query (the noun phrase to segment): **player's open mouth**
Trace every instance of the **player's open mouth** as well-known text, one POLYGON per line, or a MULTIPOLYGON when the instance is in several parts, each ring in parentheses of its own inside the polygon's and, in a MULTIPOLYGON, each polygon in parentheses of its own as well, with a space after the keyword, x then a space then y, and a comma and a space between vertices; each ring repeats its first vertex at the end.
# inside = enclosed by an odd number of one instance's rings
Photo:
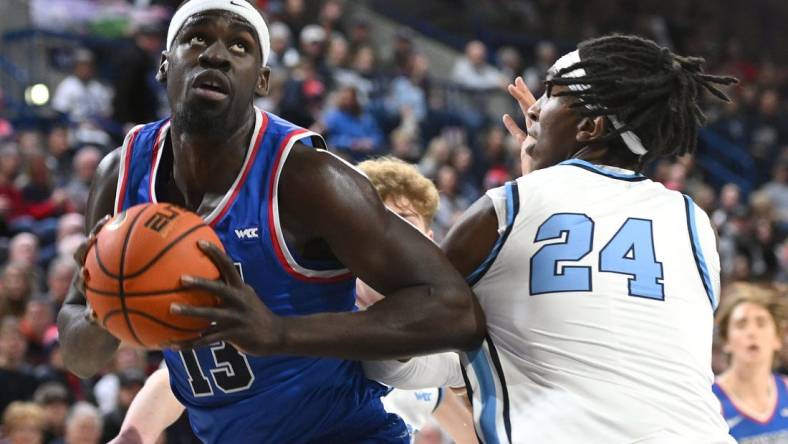
POLYGON ((198 75, 197 75, 192 85, 194 89, 195 94, 206 99, 213 100, 222 100, 228 96, 229 92, 229 88, 225 79, 219 74, 210 71, 206 71, 198 75))

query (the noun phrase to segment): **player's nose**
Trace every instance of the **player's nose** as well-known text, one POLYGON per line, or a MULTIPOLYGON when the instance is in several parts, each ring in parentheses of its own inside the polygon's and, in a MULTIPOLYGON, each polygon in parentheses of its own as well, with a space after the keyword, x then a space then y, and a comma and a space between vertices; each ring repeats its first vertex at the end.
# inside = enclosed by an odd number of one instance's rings
POLYGON ((216 40, 199 55, 198 60, 201 66, 207 68, 213 68, 225 70, 229 68, 230 64, 229 57, 229 53, 223 42, 219 40, 216 40))
POLYGON ((539 115, 541 111, 541 103, 542 99, 541 97, 529 107, 527 111, 527 118, 536 123, 539 119, 539 115))

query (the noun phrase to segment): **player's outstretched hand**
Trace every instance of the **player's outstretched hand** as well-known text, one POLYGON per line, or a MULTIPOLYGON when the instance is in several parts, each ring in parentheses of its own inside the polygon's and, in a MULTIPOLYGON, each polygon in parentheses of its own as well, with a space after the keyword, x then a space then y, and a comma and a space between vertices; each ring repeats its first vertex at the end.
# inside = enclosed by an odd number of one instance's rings
MULTIPOLYGON (((87 253, 90 248, 96 241, 98 234, 107 222, 111 219, 111 215, 106 215, 97 222, 91 230, 87 239, 80 244, 74 254, 74 258, 79 268, 76 277, 76 286, 83 295, 85 294, 85 285, 87 274, 85 267, 84 268, 87 253)), ((89 321, 99 325, 96 321, 96 317, 95 313, 88 303, 86 302, 85 318, 89 321)))
MULTIPOLYGON (((535 139, 528 134, 527 130, 523 130, 509 114, 504 114, 503 118, 503 122, 508 131, 517 141, 521 148, 522 171, 524 175, 532 170, 531 160, 529 155, 526 152, 526 147, 535 143, 535 139)), ((530 129, 533 123, 528 117, 528 109, 537 101, 525 83, 522 77, 518 76, 515 80, 514 84, 508 84, 507 89, 510 94, 517 102, 525 119, 526 125, 526 129, 530 129)))
POLYGON ((268 309, 261 301, 252 287, 244 283, 230 258, 216 246, 207 241, 199 241, 197 246, 214 262, 221 274, 221 280, 211 280, 184 275, 181 279, 184 286, 209 292, 215 295, 223 302, 220 307, 196 307, 172 303, 171 312, 179 315, 196 317, 209 320, 212 324, 199 337, 191 341, 167 344, 176 350, 194 348, 222 341, 230 343, 237 349, 247 354, 258 356, 274 353, 282 337, 282 320, 268 309))

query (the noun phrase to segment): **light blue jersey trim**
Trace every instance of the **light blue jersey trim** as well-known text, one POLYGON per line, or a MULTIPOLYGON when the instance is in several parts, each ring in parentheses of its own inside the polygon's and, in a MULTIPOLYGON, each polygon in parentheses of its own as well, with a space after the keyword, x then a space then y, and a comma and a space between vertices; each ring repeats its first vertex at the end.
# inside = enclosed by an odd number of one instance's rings
POLYGON ((689 196, 684 195, 689 234, 692 248, 696 263, 702 282, 713 309, 716 310, 718 303, 718 299, 714 293, 709 272, 706 263, 700 243, 697 229, 695 221, 695 212, 696 206, 689 196))
POLYGON ((497 397, 495 382, 493 378, 493 371, 484 353, 483 348, 481 348, 476 351, 467 353, 468 358, 473 369, 479 385, 479 393, 482 405, 481 409, 480 422, 481 430, 478 431, 486 444, 500 444, 500 440, 497 433, 496 423, 497 397))
POLYGON ((570 159, 560 163, 560 165, 570 165, 582 168, 589 171, 615 179, 629 181, 640 181, 645 180, 648 178, 638 173, 622 173, 600 165, 596 165, 580 159, 570 159))
POLYGON ((505 184, 507 215, 507 225, 505 231, 498 239, 488 255, 485 259, 466 279, 469 285, 474 285, 480 280, 493 264, 510 233, 512 229, 516 215, 519 211, 519 197, 517 184, 514 180, 505 184))

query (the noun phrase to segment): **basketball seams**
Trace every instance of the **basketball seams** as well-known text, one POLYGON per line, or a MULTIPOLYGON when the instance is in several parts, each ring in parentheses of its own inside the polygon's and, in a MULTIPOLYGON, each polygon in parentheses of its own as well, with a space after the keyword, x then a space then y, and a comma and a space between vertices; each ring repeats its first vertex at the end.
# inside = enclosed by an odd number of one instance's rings
POLYGON ((123 312, 129 331, 137 342, 142 346, 144 345, 138 336, 133 326, 129 317, 125 299, 124 278, 125 258, 132 232, 137 222, 150 206, 138 212, 130 223, 129 227, 125 234, 120 256, 119 273, 118 282, 119 290, 118 294, 123 312))
MULTIPOLYGON (((152 291, 140 292, 125 292, 125 296, 128 298, 137 298, 144 297, 159 296, 174 293, 184 292, 194 290, 187 287, 175 287, 177 288, 152 291)), ((98 296, 111 297, 117 296, 117 291, 105 290, 100 290, 89 286, 85 289, 98 296)))
POLYGON ((182 240, 200 228, 209 226, 204 222, 200 222, 180 234, 160 250, 158 254, 151 259, 137 271, 126 275, 125 278, 135 278, 147 271, 173 247, 182 240))
MULTIPOLYGON (((194 329, 182 327, 169 323, 147 313, 141 310, 133 309, 125 310, 128 313, 124 313, 123 309, 116 309, 108 312, 105 317, 105 321, 114 316, 123 313, 125 315, 130 314, 142 317, 170 329, 183 332, 190 332, 198 333, 203 331, 203 329, 194 329)), ((146 346, 141 341, 140 345, 146 346)))

